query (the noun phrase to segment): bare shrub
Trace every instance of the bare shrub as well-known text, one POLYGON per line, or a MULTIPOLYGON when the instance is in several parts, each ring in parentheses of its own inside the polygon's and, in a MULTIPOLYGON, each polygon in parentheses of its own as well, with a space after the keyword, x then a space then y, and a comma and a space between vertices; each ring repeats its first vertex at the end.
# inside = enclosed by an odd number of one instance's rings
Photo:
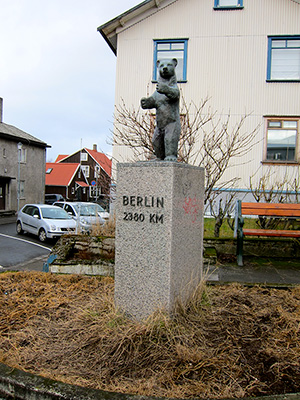
MULTIPOLYGON (((295 177, 291 180, 286 172, 283 177, 278 176, 275 171, 268 168, 257 182, 256 175, 258 171, 249 178, 249 184, 250 190, 254 198, 257 202, 268 203, 298 203, 300 199, 300 186, 299 177, 295 177)), ((260 216, 257 221, 258 226, 264 229, 275 229, 280 225, 282 225, 284 229, 288 229, 292 222, 291 220, 284 218, 270 218, 260 216)))
POLYGON ((100 223, 94 225, 90 233, 93 236, 105 236, 114 237, 115 235, 115 226, 116 222, 115 219, 115 215, 111 216, 110 217, 104 224, 100 224, 100 223))
MULTIPOLYGON (((187 103, 181 91, 181 135, 178 148, 178 161, 189 164, 204 167, 205 171, 205 204, 209 203, 213 204, 218 195, 225 189, 235 187, 240 178, 235 176, 224 181, 224 174, 231 166, 243 164, 243 156, 250 152, 256 143, 256 137, 259 126, 250 131, 244 129, 245 122, 251 114, 244 115, 234 124, 230 112, 225 117, 217 115, 217 111, 212 111, 209 105, 210 99, 207 97, 198 104, 193 102, 187 103)), ((128 108, 123 100, 120 105, 116 106, 114 120, 115 118, 114 133, 111 144, 130 148, 133 154, 132 161, 151 159, 154 155, 152 143, 155 121, 155 116, 149 111, 144 112, 140 109, 128 108)), ((219 219, 218 224, 222 223, 224 219, 219 219)))

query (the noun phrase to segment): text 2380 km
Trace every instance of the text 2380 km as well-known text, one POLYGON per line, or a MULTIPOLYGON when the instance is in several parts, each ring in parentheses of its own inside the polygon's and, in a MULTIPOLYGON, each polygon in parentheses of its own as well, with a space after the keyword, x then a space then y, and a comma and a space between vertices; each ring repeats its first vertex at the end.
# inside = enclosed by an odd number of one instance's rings
POLYGON ((155 224, 159 223, 163 224, 163 219, 164 215, 163 214, 151 213, 146 217, 144 213, 140 213, 124 212, 124 215, 123 220, 127 221, 144 222, 145 220, 149 222, 150 223, 155 223, 155 224))

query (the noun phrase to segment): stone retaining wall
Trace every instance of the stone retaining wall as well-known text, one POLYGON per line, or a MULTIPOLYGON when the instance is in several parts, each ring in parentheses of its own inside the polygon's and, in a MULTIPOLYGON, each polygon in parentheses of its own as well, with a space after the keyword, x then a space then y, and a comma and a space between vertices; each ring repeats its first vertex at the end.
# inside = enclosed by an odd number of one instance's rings
MULTIPOLYGON (((57 255, 57 259, 50 267, 50 271, 54 273, 74 273, 91 275, 114 276, 115 239, 112 237, 100 237, 71 235, 67 235, 62 237, 52 249, 52 254, 57 255)), ((296 259, 300 259, 300 241, 296 239, 262 238, 246 238, 244 241, 244 256, 296 259)), ((214 264, 218 258, 225 255, 234 261, 236 250, 236 243, 235 239, 227 239, 211 238, 209 239, 204 239, 204 263, 214 264)))

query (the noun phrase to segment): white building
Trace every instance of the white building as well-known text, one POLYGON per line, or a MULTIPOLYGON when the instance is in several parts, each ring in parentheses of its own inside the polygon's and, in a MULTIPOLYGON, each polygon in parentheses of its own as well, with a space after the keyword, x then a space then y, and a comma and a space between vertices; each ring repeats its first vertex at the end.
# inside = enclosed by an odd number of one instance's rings
MULTIPOLYGON (((115 104, 119 104, 122 98, 129 107, 139 108, 141 96, 147 96, 147 86, 151 94, 155 89, 156 74, 155 61, 161 56, 177 57, 179 64, 177 74, 179 85, 186 101, 199 104, 203 98, 209 97, 211 109, 217 112, 216 117, 231 114, 231 124, 237 123, 244 114, 250 114, 243 128, 250 132, 259 125, 257 142, 251 151, 240 160, 233 160, 223 179, 227 180, 233 177, 240 177, 239 188, 244 189, 249 188, 249 177, 255 174, 255 180, 270 172, 274 179, 299 180, 300 143, 299 135, 300 115, 300 0, 147 0, 97 28, 117 56, 115 104)), ((129 161, 131 154, 130 149, 120 146, 113 146, 113 159, 119 161, 129 161)))

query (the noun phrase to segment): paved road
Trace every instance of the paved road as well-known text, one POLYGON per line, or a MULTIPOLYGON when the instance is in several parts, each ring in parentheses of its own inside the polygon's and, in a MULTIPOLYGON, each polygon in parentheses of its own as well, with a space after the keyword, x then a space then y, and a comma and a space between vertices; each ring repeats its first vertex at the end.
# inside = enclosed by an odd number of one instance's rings
POLYGON ((9 223, 0 225, 0 270, 9 269, 26 270, 31 269, 42 270, 43 263, 47 258, 55 242, 40 243, 34 236, 28 235, 16 235, 15 223, 9 223))

